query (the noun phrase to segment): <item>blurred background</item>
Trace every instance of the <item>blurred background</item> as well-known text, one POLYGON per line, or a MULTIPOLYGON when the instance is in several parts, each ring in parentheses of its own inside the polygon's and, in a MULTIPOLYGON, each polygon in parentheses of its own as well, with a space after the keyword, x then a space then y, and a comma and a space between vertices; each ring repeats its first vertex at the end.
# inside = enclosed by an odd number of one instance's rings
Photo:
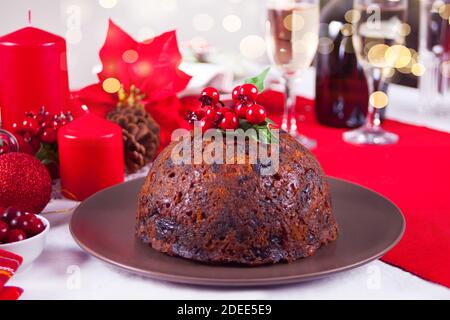
MULTIPOLYGON (((188 48, 192 47, 203 50, 214 50, 214 62, 227 66, 233 70, 235 74, 244 73, 255 64, 269 64, 264 39, 264 9, 265 1, 257 0, 130 0, 17 0, 13 1, 0 1, 0 34, 8 33, 26 25, 28 8, 32 10, 32 25, 66 37, 68 49, 69 79, 71 88, 76 89, 97 81, 96 74, 99 67, 98 53, 105 39, 109 17, 138 40, 143 40, 168 30, 176 29, 186 60, 195 59, 188 48)), ((322 1, 322 19, 329 19, 333 16, 343 17, 352 4, 352 0, 322 1)), ((409 10, 411 30, 406 43, 409 48, 417 48, 418 4, 420 0, 411 0, 409 10)), ((400 81, 411 86, 416 86, 416 77, 409 72, 401 73, 400 81)))

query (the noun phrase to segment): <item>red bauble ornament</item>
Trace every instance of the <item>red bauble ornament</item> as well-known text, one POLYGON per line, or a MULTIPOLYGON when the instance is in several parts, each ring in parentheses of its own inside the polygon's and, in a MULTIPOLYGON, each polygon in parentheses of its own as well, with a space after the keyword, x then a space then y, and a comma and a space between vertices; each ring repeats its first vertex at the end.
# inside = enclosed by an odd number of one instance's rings
POLYGON ((40 161, 33 157, 24 153, 9 153, 0 156, 0 207, 14 207, 20 210, 27 211, 33 213, 39 213, 43 210, 50 200, 52 187, 51 182, 51 178, 47 169, 40 161))

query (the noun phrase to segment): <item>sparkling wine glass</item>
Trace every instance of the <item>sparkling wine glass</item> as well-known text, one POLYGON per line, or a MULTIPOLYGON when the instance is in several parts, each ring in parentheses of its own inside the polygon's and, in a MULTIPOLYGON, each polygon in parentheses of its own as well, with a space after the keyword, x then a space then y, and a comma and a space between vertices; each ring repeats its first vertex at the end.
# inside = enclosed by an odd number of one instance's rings
POLYGON ((268 45, 268 50, 271 61, 281 73, 285 83, 285 94, 286 98, 281 128, 289 133, 301 143, 312 150, 316 145, 316 141, 299 134, 297 130, 298 129, 295 108, 296 97, 293 91, 293 84, 299 73, 309 67, 316 53, 318 45, 319 21, 319 0, 269 0, 267 4, 266 33, 266 41, 268 45))
POLYGON ((353 42, 357 57, 364 69, 368 83, 370 97, 366 122, 361 128, 344 133, 343 138, 346 142, 357 144, 384 145, 397 143, 399 138, 396 134, 384 130, 381 126, 381 110, 388 105, 387 86, 389 77, 395 72, 395 68, 405 67, 411 59, 410 50, 404 46, 405 36, 404 28, 407 15, 408 0, 354 0, 353 21, 353 42))

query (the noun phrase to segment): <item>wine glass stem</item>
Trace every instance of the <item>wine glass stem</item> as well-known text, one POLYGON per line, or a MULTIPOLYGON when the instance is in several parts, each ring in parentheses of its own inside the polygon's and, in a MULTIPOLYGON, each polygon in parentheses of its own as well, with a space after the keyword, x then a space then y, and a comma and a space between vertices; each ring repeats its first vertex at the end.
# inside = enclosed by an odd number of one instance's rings
POLYGON ((283 118, 282 123, 282 129, 286 131, 291 134, 297 134, 296 104, 296 96, 293 90, 294 78, 288 76, 284 76, 285 86, 285 102, 283 118))
MULTIPOLYGON (((385 84, 383 80, 382 69, 378 68, 374 68, 366 73, 367 78, 368 82, 369 93, 370 97, 374 92, 380 91, 384 92, 386 88, 385 89, 385 84)), ((368 107, 368 111, 365 126, 370 129, 380 129, 381 123, 381 111, 382 109, 374 107, 370 101, 369 97, 368 107)))

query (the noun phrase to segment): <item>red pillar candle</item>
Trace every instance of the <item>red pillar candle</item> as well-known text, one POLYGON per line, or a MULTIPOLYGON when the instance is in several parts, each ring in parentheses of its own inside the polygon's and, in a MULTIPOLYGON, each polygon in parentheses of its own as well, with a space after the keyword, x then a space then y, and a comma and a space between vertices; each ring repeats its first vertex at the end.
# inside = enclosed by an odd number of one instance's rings
POLYGON ((8 130, 12 130, 12 124, 21 120, 25 112, 37 109, 43 105, 50 113, 58 113, 62 110, 67 109, 69 105, 69 92, 66 55, 66 41, 61 37, 33 27, 26 27, 11 33, 0 37, 0 110, 2 127, 8 130))
POLYGON ((122 131, 119 126, 96 115, 88 112, 61 128, 58 132, 58 142, 60 166, 60 171, 62 191, 66 197, 77 200, 83 200, 98 191, 110 186, 123 182, 124 178, 124 165, 122 131))

